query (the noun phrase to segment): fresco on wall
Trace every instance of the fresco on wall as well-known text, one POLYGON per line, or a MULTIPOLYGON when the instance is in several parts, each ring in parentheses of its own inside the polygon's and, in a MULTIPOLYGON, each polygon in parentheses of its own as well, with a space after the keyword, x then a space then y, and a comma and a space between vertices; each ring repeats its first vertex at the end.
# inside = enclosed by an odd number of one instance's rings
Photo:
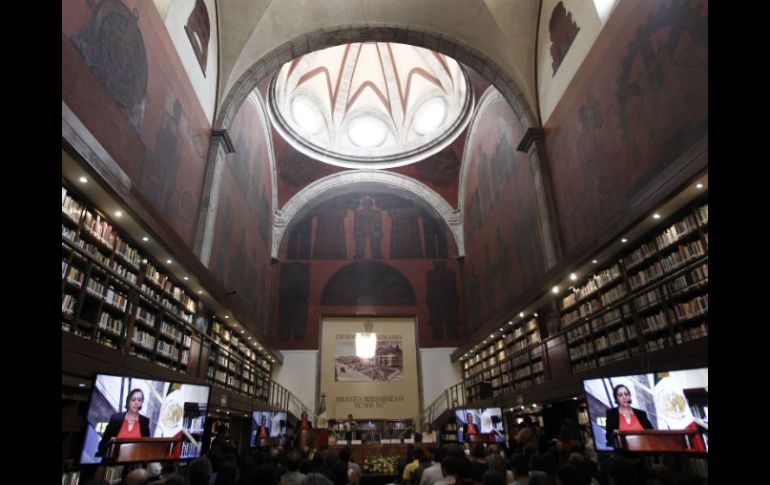
POLYGON ((546 146, 564 250, 568 252, 595 239, 611 223, 628 209, 631 200, 653 184, 664 169, 672 165, 685 150, 708 135, 708 27, 708 2, 702 1, 656 1, 619 4, 572 83, 580 88, 567 91, 546 126, 546 146))
POLYGON ((384 263, 373 261, 362 261, 348 264, 334 274, 327 282, 321 295, 321 305, 352 306, 372 305, 381 306, 412 306, 416 304, 416 299, 414 291, 408 280, 403 274, 393 267, 384 263))
POLYGON ((248 98, 243 104, 234 118, 230 134, 234 140, 235 152, 226 156, 221 180, 220 195, 209 267, 223 284, 227 292, 236 291, 233 297, 260 334, 266 335, 269 318, 272 272, 270 260, 271 218, 270 203, 271 193, 267 147, 265 142, 262 113, 253 98, 248 98))
POLYGON ((291 224, 287 231, 287 258, 292 259, 330 259, 334 260, 355 259, 406 259, 449 258, 448 229, 443 221, 412 201, 397 195, 381 193, 357 192, 335 197, 312 208, 307 214, 291 224))
POLYGON ((304 339, 307 324, 308 308, 308 300, 310 296, 310 265, 306 263, 283 263, 280 268, 279 289, 279 301, 278 320, 280 324, 280 340, 285 341, 291 339, 300 340, 304 339))
POLYGON ((457 288, 455 272, 447 268, 446 263, 442 262, 436 262, 431 270, 426 273, 427 300, 432 338, 437 339, 443 337, 445 332, 451 338, 460 338, 459 329, 460 324, 459 317, 460 302, 457 288))
MULTIPOLYGON (((326 176, 346 170, 342 168, 333 166, 310 158, 295 149, 284 140, 277 132, 273 130, 272 137, 276 164, 278 193, 278 205, 282 206, 303 188, 308 185, 326 176)), ((266 79, 272 77, 267 75, 266 79)))
POLYGON ((206 72, 210 31, 210 22, 207 8, 203 0, 197 0, 184 28, 196 57, 203 72, 205 78, 206 72))
POLYGON ((465 286, 468 297, 469 325, 473 330, 493 319, 504 317, 524 292, 531 289, 545 272, 541 236, 537 222, 536 201, 533 178, 527 156, 515 150, 525 131, 507 102, 495 91, 478 114, 469 137, 466 164, 464 213, 466 254, 465 263, 466 277, 465 286))
POLYGON ((553 76, 555 75, 559 67, 564 59, 580 29, 580 28, 574 20, 571 13, 567 11, 562 2, 559 2, 553 10, 549 24, 549 30, 551 41, 551 46, 550 50, 552 61, 553 76))
POLYGON ((93 11, 87 23, 70 39, 88 66, 95 70, 101 83, 109 97, 117 104, 127 117, 135 130, 140 131, 144 110, 148 79, 147 56, 142 36, 138 24, 138 12, 130 9, 119 0, 103 0, 93 6, 93 11))
POLYGON ((461 166, 462 155, 464 148, 467 128, 458 137, 454 142, 439 152, 419 162, 405 166, 388 169, 389 171, 410 177, 423 183, 442 197, 453 207, 457 207, 458 189, 458 182, 461 166))
POLYGON ((177 55, 167 56, 175 51, 159 13, 152 2, 108 0, 73 0, 62 3, 62 100, 85 126, 138 189, 137 196, 145 199, 158 216, 192 249, 210 135, 210 126, 177 55))
POLYGON ((446 223, 421 204, 404 195, 373 190, 366 190, 340 194, 316 205, 289 224, 279 252, 280 266, 278 288, 277 316, 274 320, 277 347, 287 349, 317 348, 318 324, 323 314, 417 315, 420 347, 455 346, 461 344, 464 331, 464 323, 459 272, 455 246, 446 223), (309 280, 309 290, 303 285, 309 280))
POLYGON ((189 190, 180 192, 181 186, 177 181, 180 162, 180 138, 188 131, 182 127, 186 122, 181 104, 176 100, 171 111, 163 112, 161 125, 156 138, 154 150, 145 152, 142 163, 139 179, 139 187, 153 205, 160 210, 163 214, 181 222, 186 226, 192 226, 195 215, 192 204, 192 195, 189 190))

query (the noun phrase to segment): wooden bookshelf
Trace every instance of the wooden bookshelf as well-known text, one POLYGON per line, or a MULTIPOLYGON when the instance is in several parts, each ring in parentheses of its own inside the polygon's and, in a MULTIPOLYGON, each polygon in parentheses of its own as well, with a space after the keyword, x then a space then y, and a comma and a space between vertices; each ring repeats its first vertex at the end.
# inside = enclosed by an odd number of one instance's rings
POLYGON ((269 395, 269 384, 272 368, 270 363, 247 344, 242 335, 215 316, 212 320, 210 332, 210 342, 209 363, 207 371, 207 378, 209 382, 232 390, 239 393, 249 395, 267 402, 269 395))
POLYGON ((525 319, 511 320, 507 322, 497 336, 475 354, 463 362, 463 377, 465 382, 466 401, 471 402, 499 395, 508 390, 523 389, 542 382, 544 378, 543 352, 538 321, 534 316, 525 319), (491 394, 486 397, 487 387, 491 387, 491 394))
POLYGON ((182 373, 187 372, 193 335, 196 331, 192 325, 196 302, 189 289, 157 269, 160 265, 153 261, 152 257, 139 251, 137 244, 110 223, 109 218, 72 187, 62 186, 62 330, 130 354, 182 373))
POLYGON ((605 265, 576 284, 569 293, 559 300, 561 323, 566 335, 570 363, 574 375, 646 352, 650 352, 708 336, 708 205, 704 195, 663 222, 637 244, 622 253, 613 261, 605 265))

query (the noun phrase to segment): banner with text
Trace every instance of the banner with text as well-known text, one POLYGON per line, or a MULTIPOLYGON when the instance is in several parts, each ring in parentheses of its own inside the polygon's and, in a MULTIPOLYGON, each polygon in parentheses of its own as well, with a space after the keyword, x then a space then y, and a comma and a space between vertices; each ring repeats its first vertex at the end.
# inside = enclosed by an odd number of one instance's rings
POLYGON ((419 386, 417 370, 416 331, 415 322, 413 318, 324 318, 322 322, 321 351, 321 392, 326 394, 327 417, 344 420, 351 413, 356 419, 371 418, 414 418, 420 413, 419 386))

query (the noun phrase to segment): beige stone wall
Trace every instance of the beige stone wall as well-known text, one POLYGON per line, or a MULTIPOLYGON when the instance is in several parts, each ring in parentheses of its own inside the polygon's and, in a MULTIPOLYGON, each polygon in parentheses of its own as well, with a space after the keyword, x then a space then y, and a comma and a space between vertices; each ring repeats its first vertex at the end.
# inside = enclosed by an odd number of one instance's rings
POLYGON ((210 33, 205 75, 196 57, 185 29, 188 18, 195 5, 196 0, 154 0, 155 5, 165 25, 172 42, 188 76, 209 123, 213 123, 213 118, 215 106, 218 70, 218 31, 215 0, 204 0, 208 11, 210 26, 210 33))
POLYGON ((537 53, 537 79, 540 111, 542 124, 545 125, 597 38, 618 0, 543 0, 542 12, 540 17, 537 53), (580 29, 564 59, 555 74, 552 67, 551 44, 551 38, 549 30, 549 23, 554 9, 561 1, 567 11, 572 14, 572 20, 576 22, 580 29))

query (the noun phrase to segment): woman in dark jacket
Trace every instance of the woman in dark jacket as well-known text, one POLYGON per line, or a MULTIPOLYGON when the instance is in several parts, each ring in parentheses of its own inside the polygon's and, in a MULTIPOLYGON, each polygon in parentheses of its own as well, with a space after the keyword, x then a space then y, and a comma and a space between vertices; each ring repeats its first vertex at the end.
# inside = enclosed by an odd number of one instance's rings
POLYGON ((631 397, 629 389, 624 385, 621 384, 614 387, 613 394, 618 407, 609 409, 606 414, 606 441, 608 446, 614 447, 614 438, 617 431, 628 431, 633 430, 640 431, 654 428, 647 416, 646 412, 635 408, 631 408, 631 397))
POLYGON ((139 389, 133 389, 128 394, 125 404, 126 412, 116 413, 111 416, 101 440, 98 446, 98 450, 96 456, 103 456, 109 443, 112 438, 137 438, 150 436, 150 419, 139 414, 144 402, 144 393, 139 389))

